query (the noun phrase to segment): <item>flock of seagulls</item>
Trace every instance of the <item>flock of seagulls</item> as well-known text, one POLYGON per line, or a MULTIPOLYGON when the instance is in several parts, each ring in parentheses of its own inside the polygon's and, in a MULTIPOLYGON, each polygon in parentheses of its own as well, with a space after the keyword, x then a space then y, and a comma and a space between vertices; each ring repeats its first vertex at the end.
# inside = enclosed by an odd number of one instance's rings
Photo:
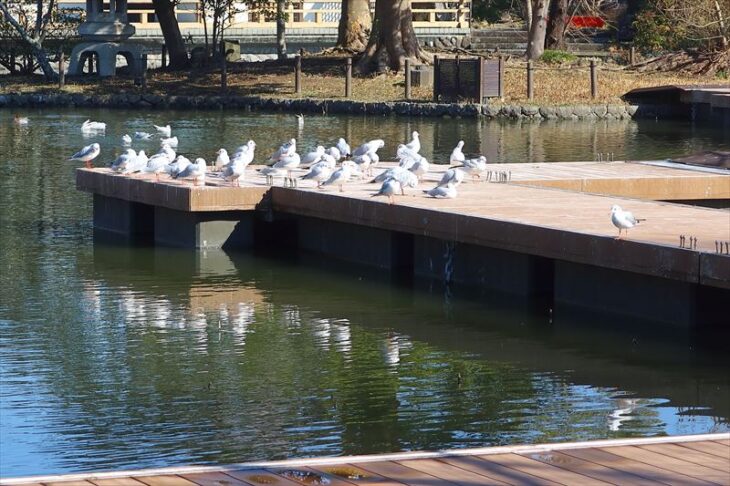
MULTIPOLYGON (((394 204, 398 195, 406 195, 406 189, 416 189, 430 171, 430 162, 420 154, 421 144, 419 132, 413 131, 409 142, 398 145, 395 156, 398 164, 373 176, 373 170, 380 162, 379 151, 386 145, 383 139, 370 140, 352 149, 344 137, 328 148, 320 144, 312 151, 300 156, 297 150, 297 140, 293 138, 283 143, 268 159, 268 166, 258 169, 266 178, 268 184, 273 184, 276 177, 283 177, 284 186, 297 187, 299 180, 313 181, 318 188, 335 185, 342 193, 347 183, 354 179, 362 180, 367 176, 371 183, 379 183, 380 187, 371 197, 387 197, 389 204, 394 204), (307 169, 306 174, 296 177, 294 170, 307 169)), ((246 169, 255 159, 256 142, 251 140, 235 149, 231 154, 224 148, 219 149, 210 170, 204 158, 197 158, 193 161, 176 152, 179 142, 178 137, 173 136, 170 125, 162 126, 153 125, 156 133, 135 131, 133 135, 125 134, 121 137, 121 145, 128 148, 109 165, 113 171, 125 175, 154 174, 157 180, 164 174, 175 180, 189 180, 194 185, 204 184, 207 175, 212 175, 240 188, 240 181, 246 179, 246 169), (134 141, 152 139, 159 136, 160 149, 149 157, 143 149, 138 152, 131 148, 134 141)), ((467 158, 463 151, 465 141, 459 141, 449 156, 449 167, 435 186, 422 191, 426 196, 439 199, 452 199, 458 196, 457 187, 469 176, 473 181, 480 180, 488 167, 486 156, 467 158)), ((611 222, 619 231, 618 238, 644 220, 633 217, 632 213, 614 204, 611 211, 611 222)), ((71 156, 69 160, 84 162, 87 168, 93 168, 93 161, 101 154, 99 143, 91 143, 71 156)), ((106 123, 87 120, 80 126, 83 134, 105 134, 106 123)), ((303 118, 298 116, 299 124, 303 124, 303 118)))

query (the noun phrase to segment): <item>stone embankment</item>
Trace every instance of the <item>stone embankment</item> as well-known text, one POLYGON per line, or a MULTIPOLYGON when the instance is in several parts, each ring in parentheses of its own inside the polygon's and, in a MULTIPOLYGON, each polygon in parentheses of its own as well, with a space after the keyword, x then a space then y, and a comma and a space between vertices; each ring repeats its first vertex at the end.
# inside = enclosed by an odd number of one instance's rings
POLYGON ((250 111, 279 111, 301 113, 355 114, 476 118, 482 116, 489 118, 524 119, 579 120, 646 118, 662 118, 676 116, 676 107, 657 105, 648 107, 624 104, 586 104, 558 106, 542 106, 531 104, 506 104, 496 103, 484 104, 464 103, 396 102, 367 102, 347 100, 327 100, 272 98, 253 96, 222 95, 218 96, 188 96, 127 93, 108 95, 96 95, 61 93, 0 93, 0 108, 41 107, 73 107, 143 109, 147 108, 178 109, 236 109, 250 111))

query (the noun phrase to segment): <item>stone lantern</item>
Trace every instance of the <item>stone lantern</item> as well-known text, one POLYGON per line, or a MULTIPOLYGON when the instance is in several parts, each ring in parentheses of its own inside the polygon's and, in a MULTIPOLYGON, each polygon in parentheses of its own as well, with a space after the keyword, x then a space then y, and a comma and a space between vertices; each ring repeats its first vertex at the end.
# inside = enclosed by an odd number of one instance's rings
POLYGON ((141 73, 146 66, 143 66, 144 50, 143 45, 128 40, 135 32, 135 28, 128 22, 127 11, 127 0, 109 0, 109 10, 104 10, 103 0, 86 0, 86 21, 80 25, 78 30, 83 42, 75 46, 71 54, 68 75, 81 75, 83 71, 83 62, 88 56, 97 55, 99 75, 103 77, 114 76, 116 71, 116 58, 118 54, 124 56, 128 65, 135 74, 141 73))

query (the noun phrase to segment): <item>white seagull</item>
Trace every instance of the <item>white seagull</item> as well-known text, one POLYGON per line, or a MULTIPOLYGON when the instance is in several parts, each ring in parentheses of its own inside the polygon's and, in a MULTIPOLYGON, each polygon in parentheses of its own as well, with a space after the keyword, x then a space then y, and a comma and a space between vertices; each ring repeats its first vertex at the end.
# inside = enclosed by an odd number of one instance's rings
POLYGON ((417 176, 409 170, 398 166, 399 167, 394 167, 387 170, 378 175, 372 182, 381 182, 381 183, 390 178, 397 180, 401 186, 401 194, 405 196, 405 187, 416 188, 419 182, 417 176))
POLYGON ((71 156, 68 160, 75 161, 80 161, 85 162, 86 169, 94 167, 91 161, 97 157, 100 153, 100 146, 98 143, 94 143, 84 147, 80 150, 71 156))
POLYGON ((132 138, 127 134, 126 134, 121 137, 122 146, 123 146, 127 147, 132 145, 132 138))
POLYGON ((189 164, 184 170, 173 175, 173 178, 178 179, 192 179, 194 185, 203 184, 206 176, 206 161, 202 158, 197 158, 194 163, 189 164))
POLYGON ((453 150, 450 156, 449 164, 462 164, 465 160, 465 156, 462 151, 464 145, 464 141, 460 140, 457 145, 453 150))
POLYGON ((351 150, 349 145, 344 138, 339 138, 336 147, 339 151, 343 157, 348 158, 351 154, 351 150))
POLYGON ((451 184, 448 184, 444 186, 437 186, 430 190, 424 190, 424 193, 431 197, 438 198, 454 198, 457 196, 457 192, 455 186, 451 184))
POLYGON ((222 168, 221 176, 227 181, 233 183, 235 180, 237 187, 240 187, 240 179, 245 173, 245 169, 248 164, 244 163, 244 158, 234 158, 230 163, 222 168))
POLYGON ((309 165, 317 163, 325 152, 325 147, 320 145, 316 147, 315 151, 305 154, 301 161, 303 165, 309 165))
POLYGON ((389 204, 393 204, 395 201, 394 197, 398 192, 403 193, 402 187, 399 181, 393 178, 387 178, 383 183, 380 189, 377 193, 372 196, 373 197, 384 195, 384 196, 388 197, 389 204))
POLYGON ((122 172, 126 168, 128 164, 136 159, 137 155, 134 149, 129 148, 114 160, 111 165, 111 169, 117 172, 122 172))
POLYGON ((317 182, 317 188, 321 187, 323 182, 327 181, 332 175, 333 170, 327 163, 323 162, 318 162, 311 166, 309 172, 300 179, 305 180, 313 180, 317 182))
POLYGON ((177 178, 178 175, 183 172, 186 168, 193 163, 187 158, 179 154, 173 161, 165 167, 165 171, 173 178, 177 178))
POLYGON ((464 171, 459 168, 451 168, 446 170, 437 186, 445 186, 449 184, 456 186, 462 183, 465 176, 464 171))
POLYGON ((147 167, 148 158, 144 151, 145 150, 140 150, 137 156, 134 160, 127 163, 125 168, 121 170, 121 174, 132 174, 143 170, 147 167))
POLYGON ((412 134, 412 140, 408 143, 406 145, 407 148, 412 151, 416 153, 420 152, 421 146, 421 145, 419 137, 419 133, 417 131, 413 131, 412 134))
POLYGON ((340 151, 337 147, 331 147, 327 149, 326 153, 332 157, 337 161, 339 161, 342 157, 342 155, 340 151))
POLYGON ((481 156, 474 159, 467 159, 463 161, 462 169, 474 179, 477 178, 481 178, 481 174, 487 170, 487 160, 485 156, 481 156))
POLYGON ((281 145, 277 151, 271 156, 269 160, 273 162, 279 161, 282 157, 288 157, 296 152, 296 139, 293 138, 281 145))
POLYGON ((409 168, 410 171, 414 173, 417 177, 420 182, 425 174, 427 174, 430 168, 430 164, 425 157, 421 157, 421 158, 413 163, 409 168))
POLYGON ((349 181, 352 176, 358 174, 357 165, 350 161, 344 161, 341 167, 331 175, 331 177, 322 183, 322 186, 329 185, 334 185, 339 186, 339 191, 342 192, 344 191, 343 187, 345 183, 349 181))
POLYGON ((216 154, 216 159, 214 163, 215 170, 221 170, 225 166, 226 166, 230 163, 230 159, 228 154, 225 148, 220 148, 216 154))
POLYGON ((15 114, 13 118, 13 120, 14 124, 19 125, 28 125, 29 123, 29 118, 27 117, 22 117, 17 114, 15 114))
POLYGON ((637 219, 631 212, 622 210, 621 206, 613 205, 611 209, 611 221, 616 228, 618 228, 619 232, 617 239, 621 238, 622 231, 625 231, 626 237, 628 234, 628 229, 632 228, 646 219, 637 219))
POLYGON ((159 135, 166 137, 171 137, 171 128, 169 124, 165 126, 161 126, 153 125, 157 131, 159 135))
POLYGON ((134 132, 134 139, 141 140, 146 140, 150 139, 154 136, 153 135, 147 132, 134 132))
POLYGON ((177 148, 179 143, 178 137, 176 135, 175 137, 165 138, 161 138, 160 143, 161 146, 165 145, 169 145, 172 148, 177 148))
POLYGON ((88 133, 105 132, 106 128, 106 123, 93 121, 87 119, 81 126, 81 131, 84 133, 88 133))
POLYGON ((352 152, 352 156, 362 155, 371 152, 377 152, 380 148, 384 147, 385 143, 382 139, 376 139, 367 142, 358 147, 352 152))

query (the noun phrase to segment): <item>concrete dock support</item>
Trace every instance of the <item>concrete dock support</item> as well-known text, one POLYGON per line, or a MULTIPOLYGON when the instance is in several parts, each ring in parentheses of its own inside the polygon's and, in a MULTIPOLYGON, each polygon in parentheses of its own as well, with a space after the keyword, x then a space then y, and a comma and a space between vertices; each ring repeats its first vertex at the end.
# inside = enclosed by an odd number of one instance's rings
POLYGON ((93 199, 93 223, 95 231, 111 233, 129 240, 151 236, 154 230, 154 216, 155 208, 145 204, 94 194, 93 199))
POLYGON ((166 246, 186 248, 233 248, 242 249, 251 248, 254 242, 253 229, 253 212, 237 211, 213 212, 184 212, 161 207, 155 207, 154 239, 156 243, 166 246))

